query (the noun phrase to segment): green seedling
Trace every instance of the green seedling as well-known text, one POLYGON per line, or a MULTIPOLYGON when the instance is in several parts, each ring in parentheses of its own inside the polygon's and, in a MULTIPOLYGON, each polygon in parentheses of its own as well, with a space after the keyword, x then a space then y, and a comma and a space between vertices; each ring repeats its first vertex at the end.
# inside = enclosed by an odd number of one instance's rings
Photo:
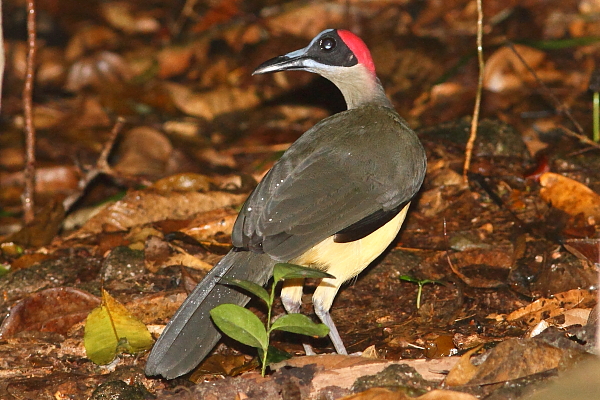
POLYGON ((290 263, 279 263, 274 266, 273 279, 269 293, 261 285, 248 281, 221 277, 222 283, 239 288, 254 295, 263 301, 268 309, 266 327, 255 314, 239 305, 231 304, 223 304, 213 308, 210 312, 212 318, 217 327, 226 335, 243 344, 257 348, 262 366, 261 372, 264 377, 273 349, 269 344, 271 333, 276 330, 285 331, 315 337, 325 337, 329 332, 329 328, 325 325, 316 323, 306 316, 301 314, 291 314, 283 315, 271 323, 272 308, 275 295, 275 289, 278 283, 286 279, 301 278, 334 278, 329 274, 290 263))
POLYGON ((416 304, 417 309, 420 309, 421 304, 422 290, 423 286, 426 284, 443 284, 441 281, 435 280, 426 279, 420 280, 411 276, 407 275, 403 275, 399 277, 401 280, 410 282, 415 283, 418 285, 418 291, 417 295, 416 304))
POLYGON ((593 112, 593 140, 596 142, 600 142, 600 69, 597 69, 592 73, 589 84, 589 88, 593 94, 593 106, 592 104, 593 112))

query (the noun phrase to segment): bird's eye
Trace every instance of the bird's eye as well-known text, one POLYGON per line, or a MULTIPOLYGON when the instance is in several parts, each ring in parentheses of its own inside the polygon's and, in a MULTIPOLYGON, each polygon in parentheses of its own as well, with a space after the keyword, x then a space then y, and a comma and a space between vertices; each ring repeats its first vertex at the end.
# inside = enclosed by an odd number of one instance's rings
POLYGON ((337 43, 336 43, 335 39, 328 37, 321 39, 320 44, 319 42, 321 50, 328 52, 333 51, 331 50, 335 49, 337 43))

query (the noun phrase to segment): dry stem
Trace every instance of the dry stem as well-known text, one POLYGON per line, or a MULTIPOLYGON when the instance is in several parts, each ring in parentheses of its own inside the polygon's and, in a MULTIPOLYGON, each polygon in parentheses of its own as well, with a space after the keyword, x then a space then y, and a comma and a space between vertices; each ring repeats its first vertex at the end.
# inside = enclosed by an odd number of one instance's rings
POLYGON ((26 160, 24 174, 25 182, 22 200, 25 223, 30 223, 34 218, 34 199, 35 177, 35 129, 33 123, 33 109, 32 100, 34 76, 34 70, 36 50, 36 22, 35 17, 36 15, 35 0, 28 0, 27 5, 27 14, 28 50, 26 65, 26 70, 25 83, 23 93, 23 103, 25 124, 26 160))
POLYGON ((477 136, 477 130, 479 118, 483 83, 484 71, 484 65, 482 44, 483 28, 483 19, 482 0, 477 0, 478 21, 477 22, 477 50, 479 66, 478 83, 473 115, 471 123, 470 136, 466 146, 465 155, 465 161, 463 171, 463 182, 466 187, 468 184, 468 173, 470 166, 474 144, 477 136))

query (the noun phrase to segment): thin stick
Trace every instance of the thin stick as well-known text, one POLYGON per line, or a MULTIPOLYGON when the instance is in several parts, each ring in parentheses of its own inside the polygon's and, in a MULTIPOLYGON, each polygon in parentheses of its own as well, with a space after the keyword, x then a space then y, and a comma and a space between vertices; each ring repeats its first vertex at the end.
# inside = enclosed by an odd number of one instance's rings
POLYGON ((593 95, 593 139, 596 143, 600 141, 600 110, 599 112, 600 106, 600 92, 595 91, 593 95))
POLYGON ((567 117, 575 127, 577 131, 581 134, 585 133, 581 126, 575 119, 568 108, 562 104, 560 100, 555 96, 541 80, 537 74, 533 69, 523 58, 514 46, 513 42, 507 42, 507 44, 520 61, 528 70, 531 73, 543 92, 554 104, 555 110, 567 117))
POLYGON ((198 0, 186 0, 183 8, 179 16, 175 22, 172 29, 172 33, 173 37, 177 37, 180 33, 183 26, 186 21, 193 13, 193 9, 196 4, 198 0))
POLYGON ((470 132, 470 136, 466 146, 465 155, 465 161, 463 171, 463 182, 466 187, 468 184, 468 173, 470 166, 474 144, 477 136, 477 130, 479 118, 482 93, 482 91, 485 63, 484 65, 482 40, 483 34, 483 19, 482 0, 477 0, 478 21, 477 22, 477 50, 479 67, 478 84, 470 132))
POLYGON ((28 51, 26 65, 26 72, 25 83, 23 93, 23 103, 25 124, 26 162, 24 173, 25 182, 22 200, 25 224, 34 220, 34 199, 35 177, 35 129, 33 123, 33 110, 32 99, 34 75, 34 70, 36 50, 36 22, 35 17, 36 15, 35 0, 28 0, 27 5, 27 13, 28 51))
POLYGON ((99 175, 103 173, 110 175, 112 174, 112 170, 108 162, 108 158, 114 146, 116 139, 124 124, 125 120, 123 117, 118 117, 116 122, 112 129, 108 140, 104 145, 103 149, 96 163, 95 167, 89 170, 79 182, 78 184, 80 191, 68 197, 63 201, 63 207, 67 213, 71 208, 81 197, 85 192, 85 190, 90 183, 92 181, 99 175))
POLYGON ((2 7, 2 0, 0 0, 0 112, 1 110, 1 102, 2 98, 1 93, 2 93, 3 81, 5 66, 4 42, 3 35, 3 26, 2 22, 3 18, 2 7))
POLYGON ((595 142, 586 136, 573 131, 563 126, 561 126, 562 130, 567 134, 572 137, 576 138, 587 145, 594 147, 597 149, 600 149, 600 143, 595 142))

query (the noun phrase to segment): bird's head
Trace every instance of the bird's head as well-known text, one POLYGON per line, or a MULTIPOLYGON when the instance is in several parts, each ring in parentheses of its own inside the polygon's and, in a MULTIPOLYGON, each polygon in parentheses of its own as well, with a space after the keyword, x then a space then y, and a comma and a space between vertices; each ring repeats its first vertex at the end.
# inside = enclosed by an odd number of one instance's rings
POLYGON ((306 47, 271 59, 263 63, 254 71, 252 75, 289 70, 301 70, 316 73, 332 81, 340 90, 344 96, 349 109, 368 103, 385 103, 382 105, 390 105, 376 76, 374 63, 369 50, 365 44, 358 36, 347 30, 327 29, 318 34, 306 47))

